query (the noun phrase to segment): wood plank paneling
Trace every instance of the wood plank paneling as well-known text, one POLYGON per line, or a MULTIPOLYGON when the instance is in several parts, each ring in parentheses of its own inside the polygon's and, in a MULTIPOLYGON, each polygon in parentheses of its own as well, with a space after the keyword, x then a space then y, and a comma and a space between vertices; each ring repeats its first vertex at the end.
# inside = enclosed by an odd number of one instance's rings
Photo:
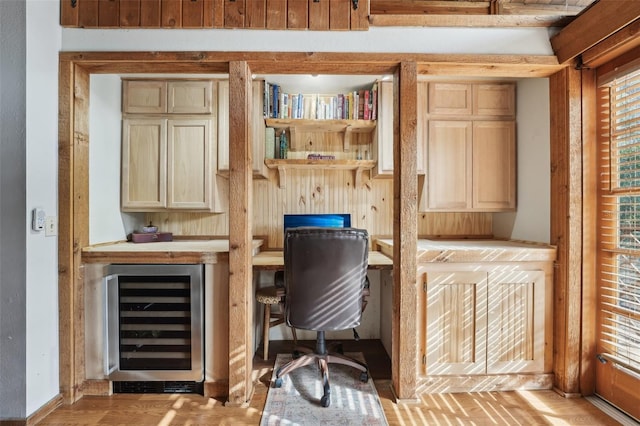
POLYGON ((161 23, 162 27, 177 28, 182 27, 182 0, 161 0, 161 23))
POLYGON ((245 24, 245 0, 224 0, 224 28, 243 28, 245 24))
POLYGON ((263 29, 266 28, 266 0, 251 0, 246 5, 246 11, 245 28, 259 28, 263 29))
POLYGON ((357 4, 357 8, 354 8, 353 2, 350 8, 351 12, 350 23, 350 30, 368 30, 369 26, 369 1, 365 0, 360 0, 357 4))
POLYGON ((287 29, 306 29, 308 26, 308 3, 304 0, 289 0, 287 4, 287 29))
POLYGON ((266 29, 285 29, 287 26, 287 0, 266 0, 266 29))
POLYGON ((212 3, 213 11, 213 28, 220 28, 224 27, 224 21, 225 17, 224 12, 224 8, 225 0, 207 0, 212 3))
POLYGON ((79 27, 79 8, 76 1, 68 0, 61 0, 60 19, 60 25, 64 27, 79 27))
POLYGON ((330 1, 324 1, 308 0, 309 17, 308 24, 308 28, 311 30, 329 30, 329 15, 330 1))
POLYGON ((351 15, 350 11, 351 5, 351 0, 329 0, 330 9, 329 14, 330 12, 329 22, 331 30, 348 30, 350 27, 350 19, 351 15))
POLYGON ((215 18, 214 14, 216 11, 215 4, 215 0, 203 0, 203 28, 214 28, 215 18))
POLYGON ((161 0, 140 0, 140 25, 145 28, 156 28, 161 26, 161 0))
POLYGON ((136 0, 124 1, 120 0, 120 6, 119 23, 120 27, 141 27, 141 0, 136 0))
POLYGON ((182 28, 204 28, 204 0, 182 0, 182 28))
POLYGON ((102 28, 117 28, 120 24, 119 20, 120 12, 120 0, 99 0, 98 19, 98 26, 102 28))
POLYGON ((85 1, 78 0, 77 6, 79 9, 79 18, 78 25, 82 28, 94 28, 98 26, 98 21, 99 5, 98 0, 83 0, 85 1))

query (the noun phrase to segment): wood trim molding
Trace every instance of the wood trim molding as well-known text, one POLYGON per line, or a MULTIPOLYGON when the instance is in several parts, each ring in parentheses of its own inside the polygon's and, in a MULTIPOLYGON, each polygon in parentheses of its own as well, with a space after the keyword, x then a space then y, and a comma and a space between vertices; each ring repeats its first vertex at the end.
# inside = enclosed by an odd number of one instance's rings
POLYGON ((525 27, 564 27, 574 18, 558 15, 518 15, 512 14, 506 15, 455 15, 457 14, 443 15, 413 14, 372 14, 369 19, 372 27, 384 27, 388 26, 401 27, 454 27, 477 28, 497 28, 512 27, 516 28, 525 27))

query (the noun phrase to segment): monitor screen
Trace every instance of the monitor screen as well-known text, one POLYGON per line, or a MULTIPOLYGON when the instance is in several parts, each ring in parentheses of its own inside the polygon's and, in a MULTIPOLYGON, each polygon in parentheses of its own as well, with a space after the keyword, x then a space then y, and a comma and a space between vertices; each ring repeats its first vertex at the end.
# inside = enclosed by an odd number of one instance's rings
POLYGON ((342 214, 284 214, 284 230, 290 228, 306 226, 331 227, 351 227, 351 215, 347 213, 342 214))

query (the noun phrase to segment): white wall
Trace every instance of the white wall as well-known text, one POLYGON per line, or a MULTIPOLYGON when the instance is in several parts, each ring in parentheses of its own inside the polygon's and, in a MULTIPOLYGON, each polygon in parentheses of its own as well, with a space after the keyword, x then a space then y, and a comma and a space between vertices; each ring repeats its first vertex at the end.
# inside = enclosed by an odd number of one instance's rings
POLYGON ((126 234, 140 228, 145 214, 129 214, 120 212, 120 170, 121 148, 121 80, 119 76, 102 74, 91 75, 90 86, 90 113, 89 118, 90 132, 89 175, 89 190, 90 194, 89 205, 89 244, 95 244, 126 239, 126 234))
POLYGON ((523 79, 518 82, 517 91, 517 211, 513 213, 501 213, 493 215, 493 236, 545 243, 550 242, 550 127, 549 104, 549 79, 523 79))
POLYGON ((61 44, 59 21, 59 1, 27 0, 27 47, 26 51, 27 69, 27 105, 26 109, 27 145, 26 153, 27 167, 26 204, 25 214, 27 218, 27 275, 26 288, 27 292, 26 311, 27 358, 26 366, 27 378, 26 414, 30 415, 59 393, 58 285, 57 237, 45 237, 44 232, 36 233, 30 230, 30 210, 36 206, 43 207, 47 215, 57 217, 58 118, 58 54, 61 44))

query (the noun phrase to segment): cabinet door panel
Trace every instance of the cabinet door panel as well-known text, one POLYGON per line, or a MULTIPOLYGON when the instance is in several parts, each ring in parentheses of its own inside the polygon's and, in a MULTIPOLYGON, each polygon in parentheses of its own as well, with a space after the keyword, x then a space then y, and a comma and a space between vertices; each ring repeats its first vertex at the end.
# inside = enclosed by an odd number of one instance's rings
POLYGON ((229 172, 229 82, 226 80, 218 82, 218 103, 217 107, 218 115, 218 144, 217 167, 218 171, 229 172))
POLYGON ((213 112, 212 105, 212 81, 186 81, 182 82, 168 82, 168 104, 167 109, 169 113, 180 113, 209 114, 213 112))
POLYGON ((123 80, 123 101, 122 110, 126 113, 162 113, 166 112, 167 103, 166 94, 166 82, 160 81, 147 81, 123 80))
POLYGON ((427 277, 426 336, 426 374, 431 375, 480 374, 485 373, 486 363, 486 312, 487 272, 441 272, 439 273, 429 273, 427 277))
POLYGON ((476 121, 473 125, 473 207, 480 209, 507 210, 515 209, 516 203, 516 172, 515 168, 516 160, 515 122, 510 121, 476 121))
POLYGON ((430 121, 427 149, 428 165, 426 182, 428 194, 428 208, 442 210, 463 210, 471 208, 471 174, 469 173, 471 162, 472 125, 470 121, 430 121))
POLYGON ((169 120, 168 127, 168 171, 168 208, 211 209, 211 190, 212 180, 211 167, 210 120, 169 120))
POLYGON ((429 84, 429 113, 435 115, 470 115, 472 112, 472 85, 467 83, 453 83, 433 82, 429 84))
POLYGON ((487 374, 499 374, 521 372, 544 372, 544 342, 545 320, 544 273, 540 271, 520 271, 514 270, 489 274, 488 297, 488 313, 487 374))
POLYGON ((123 120, 121 197, 123 210, 132 211, 141 211, 146 208, 159 208, 166 207, 166 131, 167 121, 163 119, 148 119, 140 120, 126 119, 123 120))
POLYGON ((426 149, 428 134, 428 118, 427 114, 428 100, 428 82, 419 82, 417 90, 417 115, 418 119, 417 132, 417 174, 424 175, 426 167, 426 149))
POLYGON ((378 107, 377 120, 374 144, 373 142, 374 157, 377 161, 377 166, 374 170, 375 175, 389 177, 393 177, 394 164, 393 154, 394 132, 394 111, 393 88, 393 82, 389 81, 382 81, 378 83, 378 107))
POLYGON ((473 114, 480 116, 484 115, 495 116, 515 117, 515 83, 486 83, 482 84, 473 84, 473 114))

